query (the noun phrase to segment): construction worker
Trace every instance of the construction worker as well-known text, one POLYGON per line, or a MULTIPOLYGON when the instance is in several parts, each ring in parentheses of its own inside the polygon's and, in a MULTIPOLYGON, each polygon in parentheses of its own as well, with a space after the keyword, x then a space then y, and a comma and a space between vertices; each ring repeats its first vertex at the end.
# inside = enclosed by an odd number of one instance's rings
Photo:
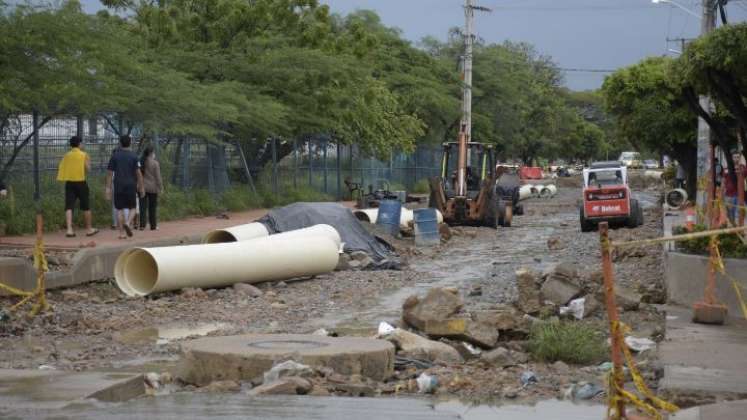
POLYGON ((84 219, 87 231, 85 236, 92 236, 98 233, 98 229, 92 228, 92 214, 90 208, 89 188, 86 181, 86 173, 90 168, 90 159, 87 153, 82 150, 82 142, 80 136, 74 136, 69 139, 70 151, 65 154, 59 165, 57 180, 61 182, 65 182, 65 202, 66 224, 67 229, 66 233, 66 237, 75 237, 76 235, 73 229, 73 210, 77 200, 84 215, 84 219))

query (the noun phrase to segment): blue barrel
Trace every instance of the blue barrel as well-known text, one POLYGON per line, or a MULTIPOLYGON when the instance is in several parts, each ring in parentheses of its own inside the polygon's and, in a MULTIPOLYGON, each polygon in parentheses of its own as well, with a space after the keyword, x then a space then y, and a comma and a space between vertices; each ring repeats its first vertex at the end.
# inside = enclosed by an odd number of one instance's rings
POLYGON ((399 200, 382 200, 380 203, 376 224, 382 226, 386 232, 394 236, 398 236, 400 229, 400 222, 402 205, 399 200))
POLYGON ((426 208, 414 210, 414 220, 415 242, 417 246, 432 246, 440 244, 440 234, 438 229, 437 210, 432 208, 426 208))

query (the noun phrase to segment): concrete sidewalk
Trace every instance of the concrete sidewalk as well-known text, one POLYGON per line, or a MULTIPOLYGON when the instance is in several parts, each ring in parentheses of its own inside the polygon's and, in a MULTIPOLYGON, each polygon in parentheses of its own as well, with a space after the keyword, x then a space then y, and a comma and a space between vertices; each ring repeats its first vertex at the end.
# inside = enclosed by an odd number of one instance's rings
MULTIPOLYGON (((44 238, 46 247, 50 249, 75 249, 97 247, 118 247, 124 245, 132 246, 146 244, 166 238, 201 236, 211 230, 224 228, 253 221, 265 215, 269 211, 265 209, 257 209, 248 211, 235 213, 226 213, 228 219, 213 217, 198 217, 159 223, 159 230, 155 231, 147 230, 142 231, 136 230, 133 237, 126 240, 118 239, 118 231, 112 230, 108 227, 104 228, 96 235, 92 237, 85 237, 85 229, 79 227, 76 238, 67 238, 64 231, 45 233, 44 238)), ((0 237, 0 246, 15 246, 30 247, 35 244, 35 235, 25 235, 21 236, 14 236, 0 237)))
POLYGON ((747 400, 734 401, 697 407, 681 411, 670 417, 670 420, 742 420, 747 418, 747 400))
MULTIPOLYGON (((747 321, 741 318, 735 318, 738 314, 732 314, 726 325, 721 326, 698 324, 691 322, 692 310, 688 308, 667 306, 666 339, 659 344, 659 358, 665 372, 659 384, 659 394, 682 406, 689 407, 727 400, 747 399, 747 358, 745 354, 747 347, 747 321)), ((747 418, 746 414, 739 418, 747 418)))

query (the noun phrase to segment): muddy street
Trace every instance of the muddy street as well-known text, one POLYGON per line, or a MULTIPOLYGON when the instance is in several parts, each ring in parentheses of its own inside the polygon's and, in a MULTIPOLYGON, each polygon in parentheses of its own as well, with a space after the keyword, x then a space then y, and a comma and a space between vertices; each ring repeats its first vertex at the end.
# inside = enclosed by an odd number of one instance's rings
MULTIPOLYGON (((451 239, 432 249, 414 249, 411 239, 394 241, 405 262, 401 270, 367 271, 338 271, 311 279, 258 285, 257 289, 240 286, 210 290, 190 289, 143 298, 125 297, 112 282, 102 282, 48 293, 55 311, 30 320, 20 316, 0 326, 0 369, 44 369, 64 371, 96 371, 173 373, 178 364, 181 343, 188 338, 256 333, 310 333, 322 329, 331 335, 369 337, 374 336, 381 321, 405 328, 402 318, 403 303, 412 295, 422 296, 434 288, 452 289, 463 301, 463 313, 489 311, 516 304, 519 295, 515 272, 526 267, 539 278, 563 262, 575 269, 575 280, 582 284, 594 283, 599 268, 599 242, 597 233, 580 233, 578 218, 579 188, 565 187, 553 199, 534 199, 524 202, 526 214, 515 218, 513 228, 494 229, 469 227, 451 228, 451 239)), ((465 363, 429 363, 425 366, 399 368, 392 379, 383 383, 367 383, 372 395, 419 394, 414 380, 424 372, 439 377, 437 397, 496 402, 514 401, 531 402, 561 398, 576 383, 602 383, 597 366, 535 361, 523 356, 515 363, 487 365, 477 349, 474 354, 464 353, 465 363), (531 386, 522 385, 521 376, 529 370, 539 379, 531 386)), ((642 301, 655 303, 662 291, 659 254, 658 250, 634 249, 615 256, 619 284, 642 294, 642 301)), ((640 309, 623 313, 623 319, 645 338, 660 333, 661 315, 644 304, 640 309)), ((635 230, 621 229, 611 232, 614 239, 654 237, 662 231, 653 206, 646 208, 647 224, 635 230)), ((515 355, 527 355, 527 329, 498 338, 498 346, 515 355)), ((602 312, 598 310, 582 322, 606 336, 607 327, 602 312)), ((166 393, 195 390, 194 386, 173 386, 166 393)), ((657 201, 654 191, 641 194, 651 203, 657 201)), ((441 340, 456 348, 460 341, 441 340)), ((330 389, 333 395, 350 395, 330 389)), ((11 302, 3 298, 3 307, 11 302)))

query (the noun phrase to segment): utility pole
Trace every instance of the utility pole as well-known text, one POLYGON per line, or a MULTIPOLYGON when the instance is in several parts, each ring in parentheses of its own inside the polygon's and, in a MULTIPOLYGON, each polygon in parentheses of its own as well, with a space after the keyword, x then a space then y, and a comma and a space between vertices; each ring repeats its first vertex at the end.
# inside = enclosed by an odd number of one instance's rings
MULTIPOLYGON (((711 135, 709 126, 704 119, 698 117, 697 150, 697 177, 698 181, 696 203, 697 207, 701 210, 700 214, 704 214, 709 197, 707 197, 707 191, 705 179, 712 167, 712 155, 709 151, 711 146, 711 135)), ((716 7, 719 0, 702 0, 702 7, 703 11, 701 25, 701 36, 706 35, 715 29, 716 25, 716 7)), ((699 99, 700 105, 705 111, 709 113, 713 112, 714 106, 709 96, 701 95, 699 99)))
POLYGON ((472 117, 472 95, 473 51, 475 37, 474 32, 474 21, 475 11, 491 12, 489 8, 474 5, 474 0, 465 0, 464 10, 466 19, 464 36, 465 50, 463 60, 463 75, 464 79, 463 90, 463 114, 461 124, 461 132, 465 134, 468 142, 471 141, 472 117))

